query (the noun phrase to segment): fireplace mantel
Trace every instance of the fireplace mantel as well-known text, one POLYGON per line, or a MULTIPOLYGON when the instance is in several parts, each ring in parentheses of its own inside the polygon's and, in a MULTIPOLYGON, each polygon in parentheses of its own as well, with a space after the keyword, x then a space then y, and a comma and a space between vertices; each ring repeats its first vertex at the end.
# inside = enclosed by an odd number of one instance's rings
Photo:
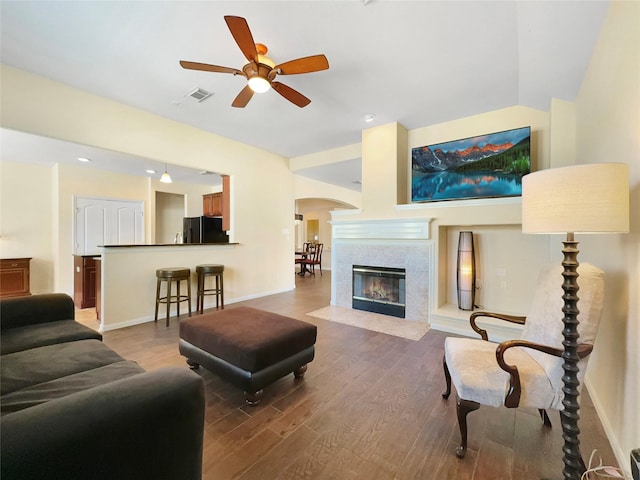
POLYGON ((391 219, 361 220, 336 220, 335 214, 331 222, 333 239, 372 239, 405 240, 426 240, 430 239, 430 228, 431 218, 391 219))

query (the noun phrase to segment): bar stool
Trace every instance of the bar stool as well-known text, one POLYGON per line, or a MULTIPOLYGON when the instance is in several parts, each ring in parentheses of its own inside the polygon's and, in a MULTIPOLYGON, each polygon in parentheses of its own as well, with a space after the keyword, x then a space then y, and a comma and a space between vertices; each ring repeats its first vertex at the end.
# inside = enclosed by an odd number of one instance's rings
POLYGON ((196 310, 203 314, 204 296, 207 295, 216 295, 216 308, 224 309, 223 277, 224 265, 213 264, 196 265, 197 281, 197 303, 196 310), (205 289, 205 278, 208 276, 215 276, 215 288, 205 289))
POLYGON ((177 316, 180 316, 180 303, 186 301, 188 304, 189 316, 191 316, 191 293, 190 268, 175 267, 170 268, 162 268, 156 270, 157 284, 154 322, 158 321, 158 311, 160 303, 166 303, 166 326, 169 327, 170 307, 171 303, 175 303, 177 307, 177 316), (180 281, 187 281, 187 295, 182 295, 180 289, 180 281), (167 283, 166 288, 166 296, 160 297, 161 288, 161 284, 164 280, 167 283), (171 295, 171 284, 174 280, 177 286, 176 295, 171 295))

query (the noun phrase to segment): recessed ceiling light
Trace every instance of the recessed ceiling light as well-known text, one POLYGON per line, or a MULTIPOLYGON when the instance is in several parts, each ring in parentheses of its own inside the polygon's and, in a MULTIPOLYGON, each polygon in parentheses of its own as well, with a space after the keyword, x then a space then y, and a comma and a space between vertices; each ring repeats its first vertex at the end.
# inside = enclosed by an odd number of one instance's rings
POLYGON ((363 116, 364 121, 368 123, 372 122, 375 119, 376 115, 372 113, 368 113, 363 116))
POLYGON ((78 157, 77 160, 81 162, 91 162, 91 160, 85 157, 78 157))
POLYGON ((151 174, 155 174, 156 172, 156 171, 152 169, 148 169, 147 168, 146 173, 151 174))

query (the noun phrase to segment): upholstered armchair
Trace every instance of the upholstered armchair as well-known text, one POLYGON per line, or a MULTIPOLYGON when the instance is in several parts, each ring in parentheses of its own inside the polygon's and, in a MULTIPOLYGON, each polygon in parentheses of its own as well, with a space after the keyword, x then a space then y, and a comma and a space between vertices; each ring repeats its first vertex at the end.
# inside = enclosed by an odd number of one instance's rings
MULTIPOLYGON (((474 312, 470 318, 471 327, 482 339, 446 337, 445 342, 444 366, 446 385, 445 400, 450 396, 452 381, 457 393, 457 414, 462 442, 455 452, 458 457, 464 457, 467 447, 467 414, 483 405, 498 407, 505 406, 509 408, 530 407, 538 409, 545 426, 551 426, 546 410, 551 409, 561 410, 563 397, 562 387, 563 365, 563 331, 562 265, 548 265, 541 271, 528 315, 523 317, 486 312, 474 312), (524 325, 521 338, 496 344, 488 341, 487 331, 479 327, 475 320, 480 317, 489 317, 524 325)), ((604 272, 586 262, 578 267, 579 326, 578 379, 581 385, 594 343, 602 310, 604 290, 604 272)))

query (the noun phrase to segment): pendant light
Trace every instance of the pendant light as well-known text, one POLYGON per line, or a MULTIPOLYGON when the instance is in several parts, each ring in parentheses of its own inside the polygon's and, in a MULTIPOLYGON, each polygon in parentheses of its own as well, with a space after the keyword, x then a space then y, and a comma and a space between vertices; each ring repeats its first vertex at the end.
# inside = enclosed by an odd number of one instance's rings
POLYGON ((172 183, 172 180, 170 176, 167 171, 167 165, 165 162, 165 170, 160 179, 160 182, 163 183, 168 183, 166 184, 172 183))

